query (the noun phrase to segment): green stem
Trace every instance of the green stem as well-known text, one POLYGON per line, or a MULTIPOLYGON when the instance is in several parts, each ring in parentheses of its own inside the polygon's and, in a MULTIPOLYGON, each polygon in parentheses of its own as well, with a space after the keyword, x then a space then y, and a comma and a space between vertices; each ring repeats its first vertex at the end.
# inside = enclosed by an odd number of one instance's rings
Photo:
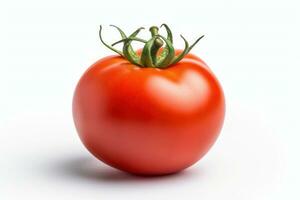
MULTIPOLYGON (((163 45, 164 44, 162 40, 158 37, 157 38, 158 34, 158 29, 159 31, 158 27, 154 26, 151 26, 149 30, 151 33, 152 38, 155 38, 153 44, 150 48, 150 55, 152 60, 154 64, 154 67, 156 67, 157 63, 157 53, 159 50, 163 45)), ((140 58, 143 59, 143 58, 144 57, 140 58)))
POLYGON ((126 59, 130 62, 138 66, 143 67, 166 68, 171 66, 175 64, 185 57, 185 55, 189 53, 192 48, 197 44, 199 40, 203 38, 203 35, 199 38, 190 46, 185 38, 181 34, 181 36, 185 43, 185 47, 183 51, 179 55, 175 56, 175 50, 173 46, 173 38, 172 33, 170 29, 166 24, 162 24, 161 27, 164 27, 167 32, 167 38, 163 37, 164 36, 159 35, 159 28, 155 26, 150 27, 151 38, 147 41, 140 38, 136 37, 139 32, 143 29, 142 27, 138 29, 128 37, 126 35, 119 27, 112 25, 114 27, 118 30, 120 34, 122 39, 116 42, 111 45, 109 45, 103 41, 101 33, 102 29, 102 26, 100 26, 99 34, 100 40, 105 46, 118 54, 126 59), (142 50, 141 56, 138 56, 136 52, 132 49, 131 42, 136 41, 141 42, 145 44, 142 50), (120 51, 114 48, 113 46, 120 43, 123 43, 123 51, 120 51), (162 48, 165 43, 165 46, 160 54, 158 56, 158 51, 162 48))

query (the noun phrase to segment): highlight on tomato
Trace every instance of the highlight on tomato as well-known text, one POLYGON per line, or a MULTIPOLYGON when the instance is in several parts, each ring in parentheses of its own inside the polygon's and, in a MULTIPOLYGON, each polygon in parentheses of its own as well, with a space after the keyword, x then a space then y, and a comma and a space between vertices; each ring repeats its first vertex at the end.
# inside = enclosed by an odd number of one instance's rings
POLYGON ((172 33, 168 25, 164 24, 160 27, 165 29, 167 33, 166 38, 159 33, 159 28, 153 25, 150 29, 151 37, 148 41, 137 36, 143 28, 139 28, 128 36, 119 28, 114 26, 120 34, 121 39, 111 45, 107 44, 102 37, 102 27, 100 26, 99 36, 102 43, 117 54, 102 58, 92 65, 81 77, 75 90, 73 101, 73 116, 76 128, 80 138, 84 145, 96 158, 113 167, 127 172, 142 175, 160 175, 174 173, 184 169, 192 165, 205 155, 217 139, 223 124, 225 112, 225 100, 221 86, 216 77, 204 61, 189 52, 202 37, 198 38, 191 46, 182 35, 186 47, 182 50, 174 49, 172 33), (144 43, 143 49, 135 51, 131 45, 132 41, 144 43), (115 44, 123 44, 122 52, 115 48, 115 44))

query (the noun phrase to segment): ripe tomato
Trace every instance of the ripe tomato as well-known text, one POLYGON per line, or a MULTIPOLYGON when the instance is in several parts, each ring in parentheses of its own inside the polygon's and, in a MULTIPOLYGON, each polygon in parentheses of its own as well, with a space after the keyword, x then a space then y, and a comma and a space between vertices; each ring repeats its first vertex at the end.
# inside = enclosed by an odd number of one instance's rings
MULTIPOLYGON (((109 56, 99 60, 88 69, 81 78, 76 88, 73 101, 73 115, 75 124, 81 140, 88 150, 96 157, 112 167, 132 173, 147 175, 156 175, 174 173, 190 166, 200 159, 210 148, 217 138, 223 123, 225 110, 224 97, 221 87, 213 73, 201 59, 191 54, 187 54, 180 62, 164 69, 154 68, 143 68, 135 65, 120 56, 109 56)), ((177 50, 176 55, 182 52, 177 50)))

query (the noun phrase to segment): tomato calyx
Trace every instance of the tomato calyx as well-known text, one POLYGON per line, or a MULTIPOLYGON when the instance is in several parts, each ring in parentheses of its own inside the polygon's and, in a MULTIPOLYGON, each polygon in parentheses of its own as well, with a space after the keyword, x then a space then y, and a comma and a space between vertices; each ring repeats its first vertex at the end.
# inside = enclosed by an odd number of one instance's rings
POLYGON ((191 46, 187 41, 182 35, 179 36, 184 40, 185 46, 184 50, 178 55, 175 55, 175 49, 173 45, 173 38, 172 33, 170 29, 166 24, 162 24, 161 27, 164 27, 167 33, 167 37, 162 36, 158 32, 159 28, 155 26, 150 27, 151 37, 149 40, 145 40, 138 37, 137 36, 140 31, 144 29, 143 26, 139 28, 127 37, 125 33, 118 27, 114 25, 110 25, 117 29, 122 39, 110 45, 105 42, 102 37, 102 27, 100 24, 99 36, 101 41, 106 47, 115 52, 126 59, 131 63, 141 67, 166 68, 178 62, 183 59, 185 55, 189 53, 194 46, 205 36, 203 35, 199 37, 191 46), (134 49, 133 50, 131 43, 134 41, 145 43, 144 44, 141 55, 138 55, 134 49), (122 51, 119 50, 113 47, 118 43, 123 43, 123 47, 122 51), (163 48, 162 53, 158 54, 159 49, 163 48))

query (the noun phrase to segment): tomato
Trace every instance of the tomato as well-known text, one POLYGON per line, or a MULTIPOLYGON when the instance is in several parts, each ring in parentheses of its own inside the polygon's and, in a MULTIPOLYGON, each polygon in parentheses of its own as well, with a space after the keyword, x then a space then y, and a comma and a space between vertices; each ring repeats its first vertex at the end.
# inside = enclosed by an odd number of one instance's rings
MULTIPOLYGON (((76 128, 80 138, 85 146, 96 158, 113 167, 130 173, 146 175, 159 175, 177 172, 190 166, 204 156, 217 139, 223 123, 225 110, 224 96, 221 86, 213 73, 201 59, 191 54, 186 54, 181 61, 166 68, 146 67, 141 67, 131 63, 121 56, 109 56, 101 59, 91 66, 82 76, 75 90, 73 102, 73 115, 76 128)), ((175 56, 183 52, 176 50, 175 56)))

